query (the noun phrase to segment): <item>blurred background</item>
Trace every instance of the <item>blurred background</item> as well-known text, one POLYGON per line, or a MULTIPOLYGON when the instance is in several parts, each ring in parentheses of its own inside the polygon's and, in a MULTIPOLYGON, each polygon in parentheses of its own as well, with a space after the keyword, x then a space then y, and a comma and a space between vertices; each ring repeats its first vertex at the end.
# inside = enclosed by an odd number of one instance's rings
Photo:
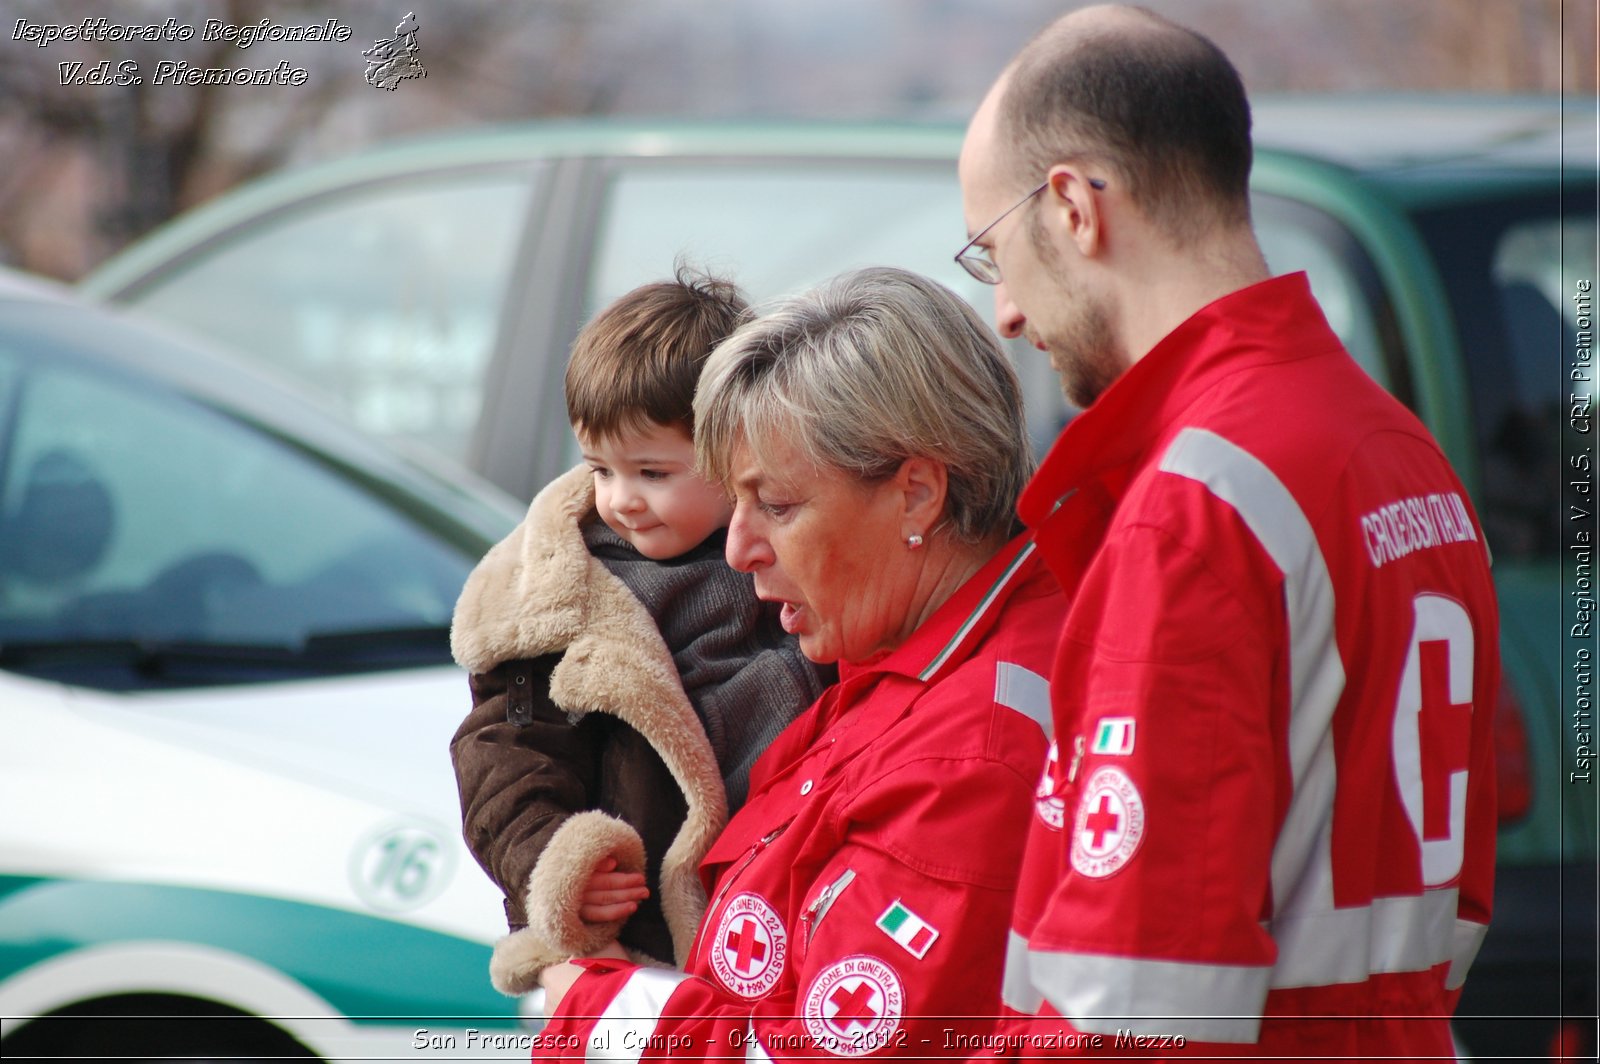
MULTIPOLYGON (((1037 0, 0 0, 0 735, 0 808, 49 812, 0 818, 0 1053, 10 1059, 417 1059, 411 1017, 453 1017, 483 1029, 522 1030, 538 1003, 500 998, 485 977, 490 942, 505 930, 498 897, 463 846, 446 748, 467 692, 448 650, 449 619, 466 572, 516 523, 532 493, 578 459, 560 390, 567 349, 582 322, 629 287, 664 275, 675 257, 731 273, 759 301, 857 265, 889 262, 938 277, 987 315, 992 294, 950 262, 964 234, 954 163, 963 124, 998 71, 1032 33, 1077 3, 1037 0), (383 90, 366 55, 406 21, 424 74, 383 90), (39 38, 104 25, 194 30, 190 40, 88 42, 39 38), (211 22, 236 29, 333 26, 333 41, 205 40, 211 22), (187 84, 183 70, 290 73, 298 85, 187 84)), ((1422 417, 1470 488, 1494 552, 1505 682, 1493 711, 1500 790, 1495 917, 1456 1020, 1461 1047, 1486 1059, 1595 1059, 1597 791, 1564 782, 1592 758, 1576 715, 1577 616, 1592 617, 1592 563, 1567 547, 1600 539, 1592 514, 1590 454, 1594 397, 1592 287, 1600 262, 1595 0, 1144 0, 1214 39, 1238 65, 1256 106, 1253 221, 1272 269, 1302 271, 1356 362, 1422 417)), ((1043 449, 1070 415, 1046 359, 1014 342, 1032 440, 1043 449)))
MULTIPOLYGON (((599 115, 963 120, 1019 43, 1072 4, 1051 0, 340 0, 146 0, 112 3, 83 0, 2 0, 0 12, 0 262, 72 281, 157 224, 252 177, 290 164, 332 157, 410 134, 540 117, 599 115), (274 22, 294 25, 336 18, 353 33, 345 44, 257 42, 244 51, 229 41, 52 43, 47 48, 17 37, 17 23, 66 25, 99 16, 140 25, 274 22), (405 82, 392 93, 365 83, 359 51, 391 32, 408 10, 416 10, 425 78, 405 82), (310 73, 302 86, 154 85, 148 73, 161 58, 207 67, 270 67, 283 60, 310 73), (60 63, 139 62, 146 82, 136 86, 61 85, 60 63)), ((1203 30, 1233 57, 1252 93, 1471 92, 1501 94, 1595 93, 1596 0, 1148 0, 1148 6, 1203 30)))

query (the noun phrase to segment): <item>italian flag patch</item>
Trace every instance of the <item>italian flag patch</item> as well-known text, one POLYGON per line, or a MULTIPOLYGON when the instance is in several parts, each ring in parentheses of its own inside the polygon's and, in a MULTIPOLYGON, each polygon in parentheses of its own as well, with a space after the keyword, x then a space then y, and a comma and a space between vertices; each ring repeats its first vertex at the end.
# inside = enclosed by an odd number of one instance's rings
POLYGON ((1092 754, 1129 755, 1133 753, 1135 736, 1135 719, 1126 717, 1107 717, 1099 720, 1091 750, 1092 754))
POLYGON ((897 900, 876 920, 876 925, 908 952, 918 959, 922 959, 940 934, 936 929, 897 900))

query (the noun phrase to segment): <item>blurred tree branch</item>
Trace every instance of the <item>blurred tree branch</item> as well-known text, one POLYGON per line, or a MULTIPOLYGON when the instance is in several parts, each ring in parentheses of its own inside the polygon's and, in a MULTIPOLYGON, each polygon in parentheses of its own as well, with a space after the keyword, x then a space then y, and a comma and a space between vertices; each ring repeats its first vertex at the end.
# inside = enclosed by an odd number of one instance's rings
MULTIPOLYGON (((364 83, 361 50, 394 26, 413 0, 352 0, 335 6, 316 0, 159 0, 112 5, 81 0, 6 0, 0 66, 0 156, 9 162, 0 168, 0 260, 8 253, 26 267, 70 278, 150 229, 207 197, 283 164, 304 135, 353 94, 374 91, 364 83), (102 16, 117 25, 193 27, 190 41, 54 41, 45 47, 12 38, 19 21, 45 26, 76 26, 102 16), (272 68, 282 59, 310 73, 304 85, 154 84, 153 74, 161 60, 185 62, 197 68, 272 68), (353 31, 345 43, 259 41, 244 49, 230 39, 203 40, 208 19, 232 26, 321 24, 334 16, 353 31), (79 63, 84 73, 106 62, 114 76, 123 62, 135 62, 143 82, 106 85, 72 83, 62 64, 79 63), (76 195, 79 218, 57 202, 70 194, 76 195)), ((512 5, 452 4, 423 9, 450 13, 425 27, 432 58, 480 50, 518 18, 512 5)))

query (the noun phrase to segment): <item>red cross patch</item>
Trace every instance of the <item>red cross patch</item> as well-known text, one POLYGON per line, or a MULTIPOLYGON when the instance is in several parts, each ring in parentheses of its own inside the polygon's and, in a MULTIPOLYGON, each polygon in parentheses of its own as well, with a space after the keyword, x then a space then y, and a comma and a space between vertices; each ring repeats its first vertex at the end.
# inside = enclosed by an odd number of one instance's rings
POLYGON ((900 1046, 895 1038, 904 1013, 904 989, 898 973, 888 963, 869 955, 857 955, 846 958, 823 970, 816 976, 807 992, 803 1011, 808 1031, 819 1047, 835 1055, 853 1057, 866 1055, 889 1046, 900 1046))
POLYGON ((1104 878, 1120 870, 1132 857, 1140 844, 1145 828, 1145 814, 1141 796, 1131 779, 1118 768, 1104 767, 1096 771, 1085 784, 1076 814, 1071 851, 1071 863, 1076 872, 1092 878, 1104 878))
POLYGON ((783 924, 769 903, 756 893, 744 892, 734 897, 725 908, 710 946, 711 966, 718 979, 730 990, 746 998, 759 998, 771 992, 782 973, 786 961, 787 937, 783 924))

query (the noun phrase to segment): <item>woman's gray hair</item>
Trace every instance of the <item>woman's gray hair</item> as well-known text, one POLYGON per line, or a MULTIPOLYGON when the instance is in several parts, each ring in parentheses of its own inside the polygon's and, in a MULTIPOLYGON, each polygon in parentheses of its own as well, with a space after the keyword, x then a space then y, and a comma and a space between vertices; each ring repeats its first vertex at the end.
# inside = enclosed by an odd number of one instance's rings
POLYGON ((703 366, 694 401, 696 456, 702 473, 715 482, 728 483, 735 448, 742 443, 768 468, 767 444, 782 441, 822 469, 831 468, 873 483, 893 475, 908 457, 932 458, 947 467, 946 526, 955 538, 970 544, 1013 531, 1015 502, 1033 470, 1019 382, 992 331, 965 301, 938 283, 902 269, 876 267, 845 273, 802 294, 779 301, 720 344, 703 366))

